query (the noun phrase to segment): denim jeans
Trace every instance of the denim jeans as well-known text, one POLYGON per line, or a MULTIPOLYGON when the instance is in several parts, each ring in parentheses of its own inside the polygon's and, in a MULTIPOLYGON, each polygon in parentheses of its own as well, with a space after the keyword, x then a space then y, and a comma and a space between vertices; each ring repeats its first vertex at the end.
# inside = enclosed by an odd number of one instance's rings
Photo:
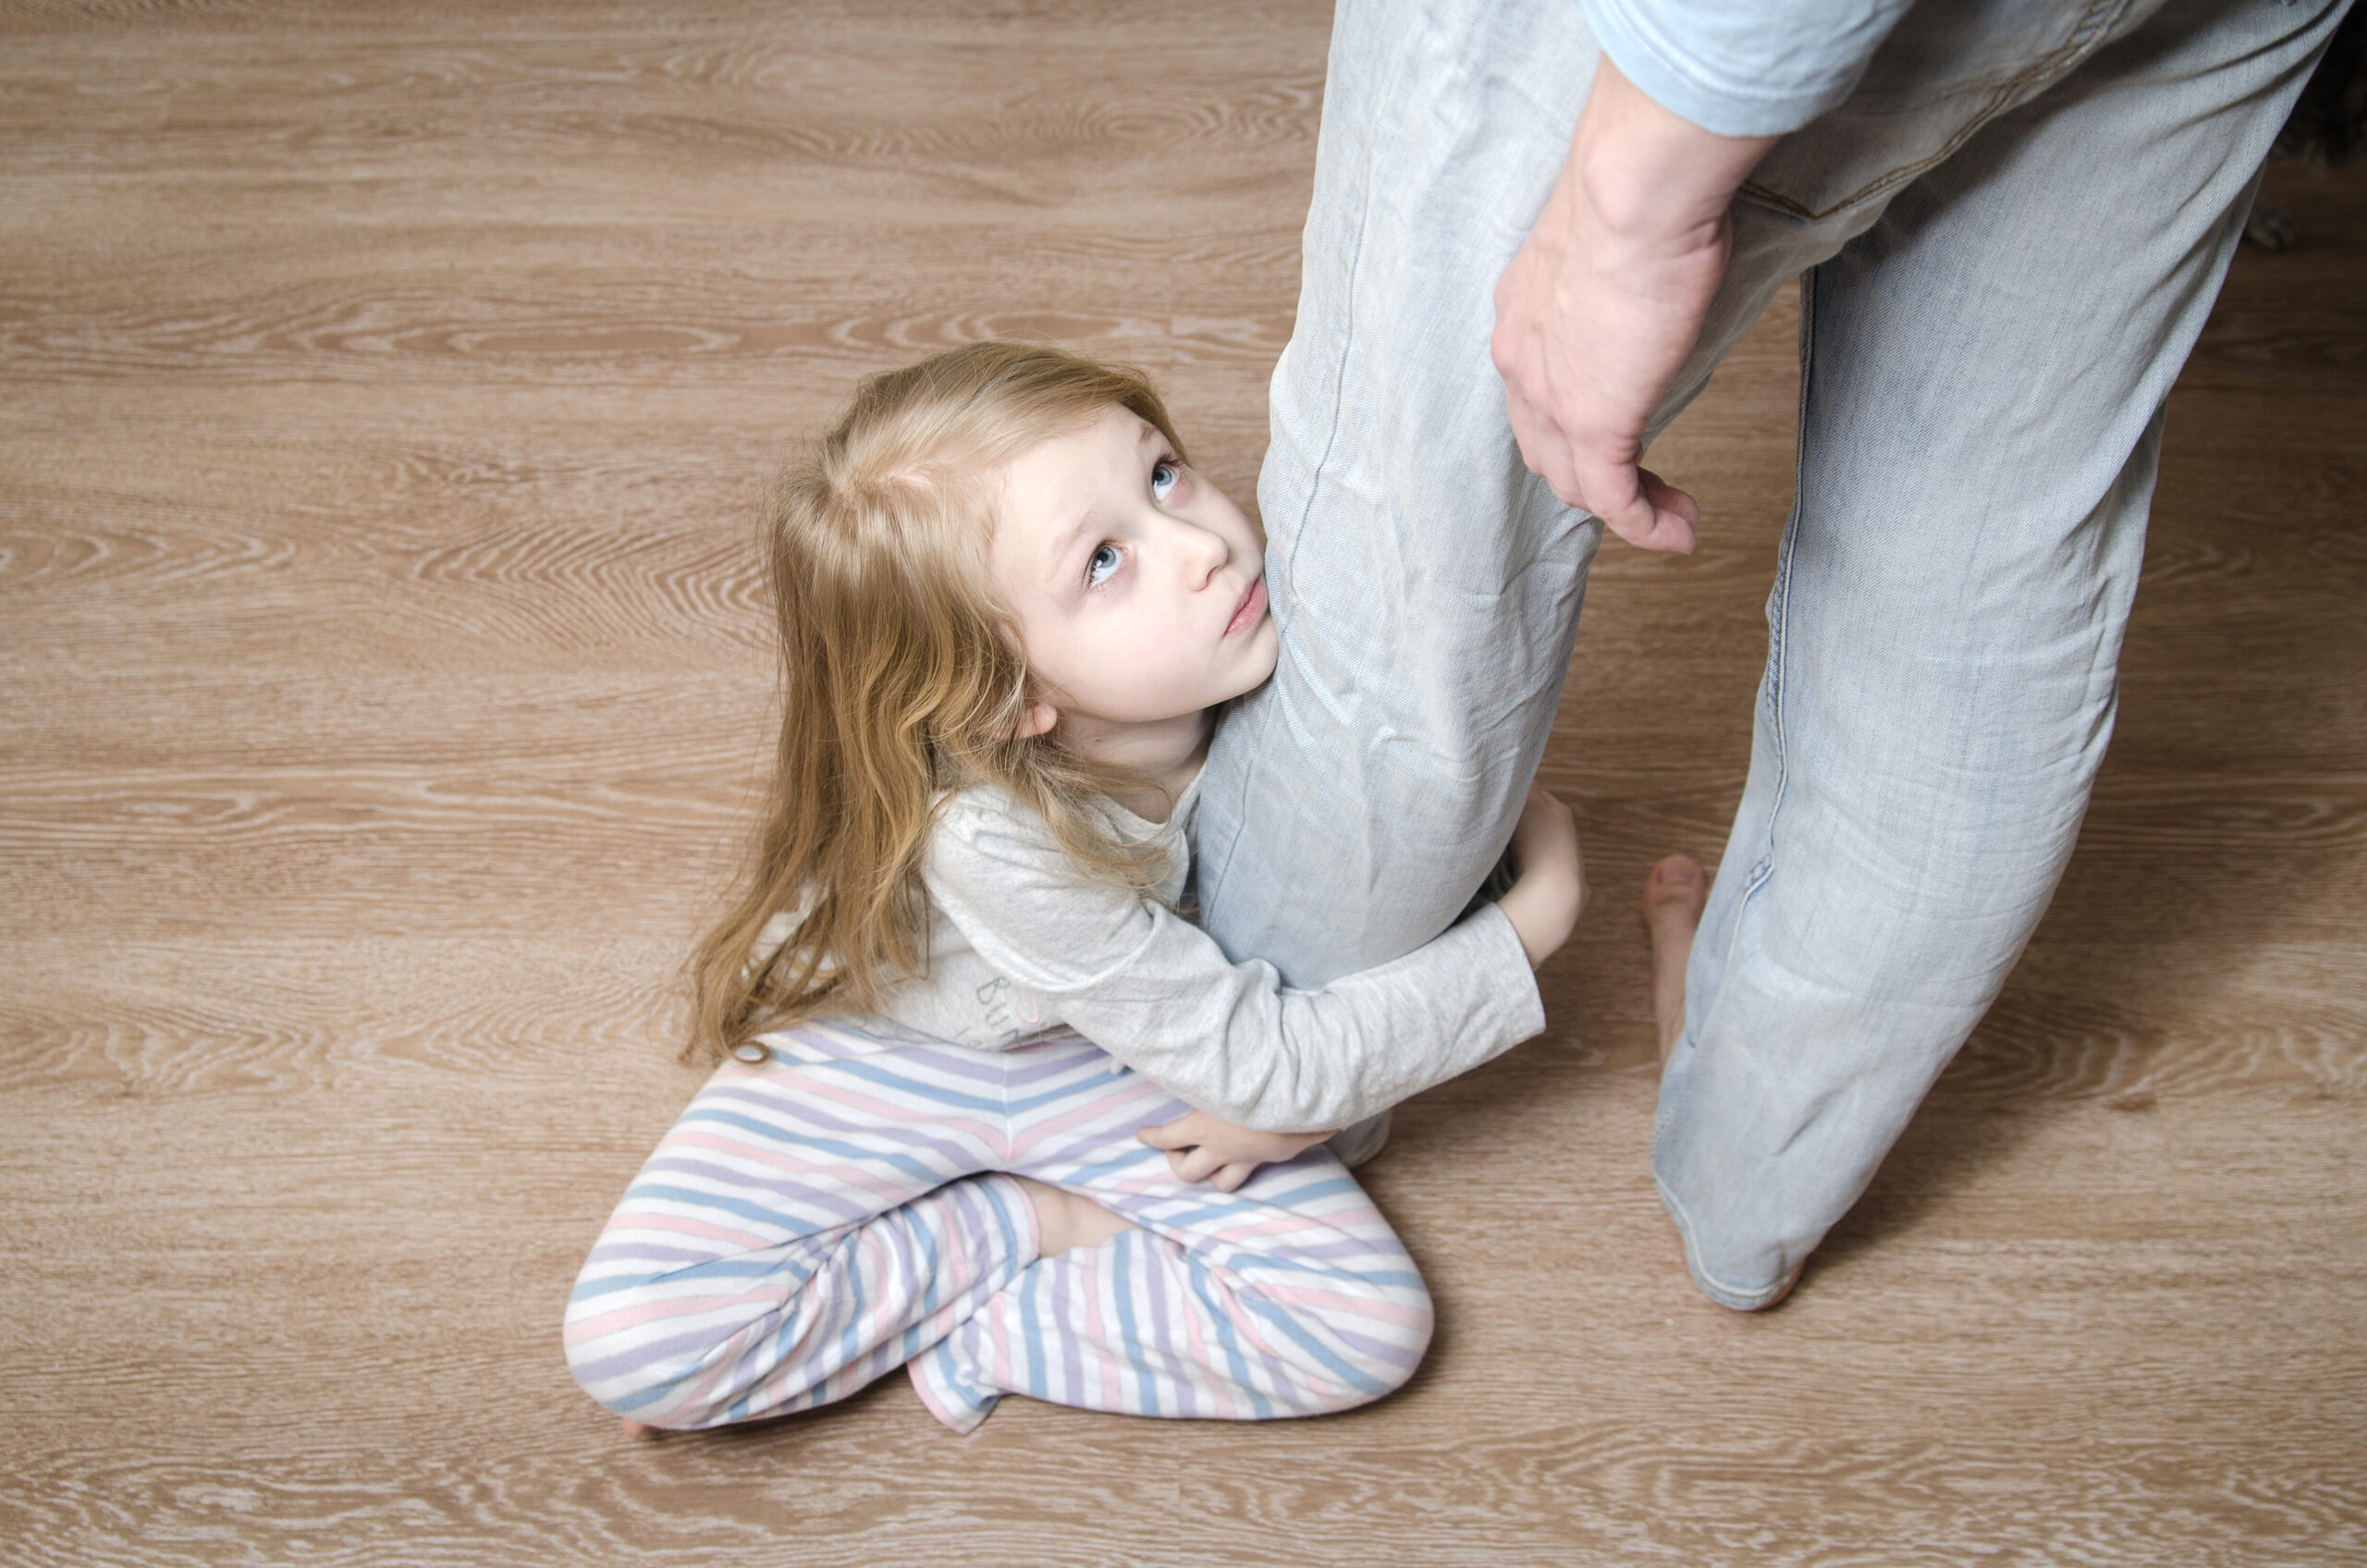
MULTIPOLYGON (((1734 203, 1734 256, 1695 354, 1651 423, 1674 419, 1784 281, 1803 277, 1799 489, 1780 545, 1749 775, 1687 974, 1686 1030, 1664 1075, 1651 1158, 1703 1292, 1738 1309, 1767 1302, 1861 1192, 1929 1086, 1991 1003, 2054 893, 2114 722, 2116 659, 2140 560, 2166 395, 2217 293, 2268 144, 2348 0, 1998 0, 1934 4, 1909 12, 1846 104, 1776 144, 1734 203)), ((1389 960, 1447 926, 1505 845, 1552 723, 1600 524, 1561 505, 1520 462, 1489 353, 1493 285, 1545 202, 1595 67, 1595 45, 1569 0, 1344 0, 1334 26, 1297 325, 1272 380, 1271 444, 1258 486, 1282 654, 1275 678, 1228 717, 1211 749, 1196 829, 1203 920, 1231 953, 1266 957, 1302 986, 1389 960)))

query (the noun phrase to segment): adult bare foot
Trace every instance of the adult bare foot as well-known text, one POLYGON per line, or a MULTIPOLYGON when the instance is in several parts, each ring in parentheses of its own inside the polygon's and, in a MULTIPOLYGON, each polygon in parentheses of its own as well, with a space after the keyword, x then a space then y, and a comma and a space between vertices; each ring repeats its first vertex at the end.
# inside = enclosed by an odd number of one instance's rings
POLYGON ((1709 879, 1698 863, 1680 853, 1663 857, 1649 872, 1642 893, 1642 913, 1650 937, 1651 992, 1661 1061, 1664 1066, 1684 1029, 1685 970, 1706 901, 1709 879))
POLYGON ((1132 1222, 1087 1198, 1031 1178, 1014 1175, 1011 1178, 1024 1190, 1036 1213, 1039 1234, 1039 1256, 1051 1257, 1073 1248, 1096 1245, 1134 1227, 1132 1222))

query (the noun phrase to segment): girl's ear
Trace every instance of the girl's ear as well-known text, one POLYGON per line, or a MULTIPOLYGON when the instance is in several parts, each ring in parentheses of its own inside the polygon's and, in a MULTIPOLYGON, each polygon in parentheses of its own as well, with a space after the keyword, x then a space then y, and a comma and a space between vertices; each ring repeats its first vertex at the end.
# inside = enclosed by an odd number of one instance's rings
POLYGON ((1036 700, 1028 704, 1015 725, 1013 733, 1016 740, 1031 738, 1049 732, 1057 725, 1059 715, 1050 704, 1036 700))

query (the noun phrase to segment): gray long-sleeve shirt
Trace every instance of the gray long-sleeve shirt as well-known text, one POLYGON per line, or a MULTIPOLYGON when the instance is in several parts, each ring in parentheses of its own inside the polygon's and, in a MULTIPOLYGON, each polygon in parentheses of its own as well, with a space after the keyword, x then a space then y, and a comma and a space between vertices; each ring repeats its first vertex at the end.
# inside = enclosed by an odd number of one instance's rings
POLYGON ((1287 987, 1263 960, 1232 963, 1212 938, 1172 911, 1189 873, 1187 829, 1199 795, 1196 780, 1162 826, 1110 804, 1108 819, 1129 840, 1159 839, 1171 866, 1154 898, 1093 876, 1073 864, 1040 818, 997 790, 974 787, 943 800, 923 872, 931 915, 926 974, 891 986, 878 1013, 839 1021, 883 1046, 940 1043, 1002 1050, 1073 1031, 1190 1104, 1255 1129, 1301 1132, 1346 1126, 1486 1061, 1543 1028, 1543 1011, 1527 955, 1509 920, 1491 902, 1408 956, 1308 992, 1287 987))

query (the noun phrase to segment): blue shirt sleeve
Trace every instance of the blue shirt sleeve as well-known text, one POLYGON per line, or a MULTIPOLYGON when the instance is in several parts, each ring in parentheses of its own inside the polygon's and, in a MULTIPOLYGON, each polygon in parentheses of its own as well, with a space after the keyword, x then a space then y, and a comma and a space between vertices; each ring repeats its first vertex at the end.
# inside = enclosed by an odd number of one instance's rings
POLYGON ((1728 136, 1781 135, 1799 128, 1846 98, 1876 49, 1913 0, 1582 0, 1582 8, 1599 43, 1625 76, 1661 106, 1706 129, 1728 136))

